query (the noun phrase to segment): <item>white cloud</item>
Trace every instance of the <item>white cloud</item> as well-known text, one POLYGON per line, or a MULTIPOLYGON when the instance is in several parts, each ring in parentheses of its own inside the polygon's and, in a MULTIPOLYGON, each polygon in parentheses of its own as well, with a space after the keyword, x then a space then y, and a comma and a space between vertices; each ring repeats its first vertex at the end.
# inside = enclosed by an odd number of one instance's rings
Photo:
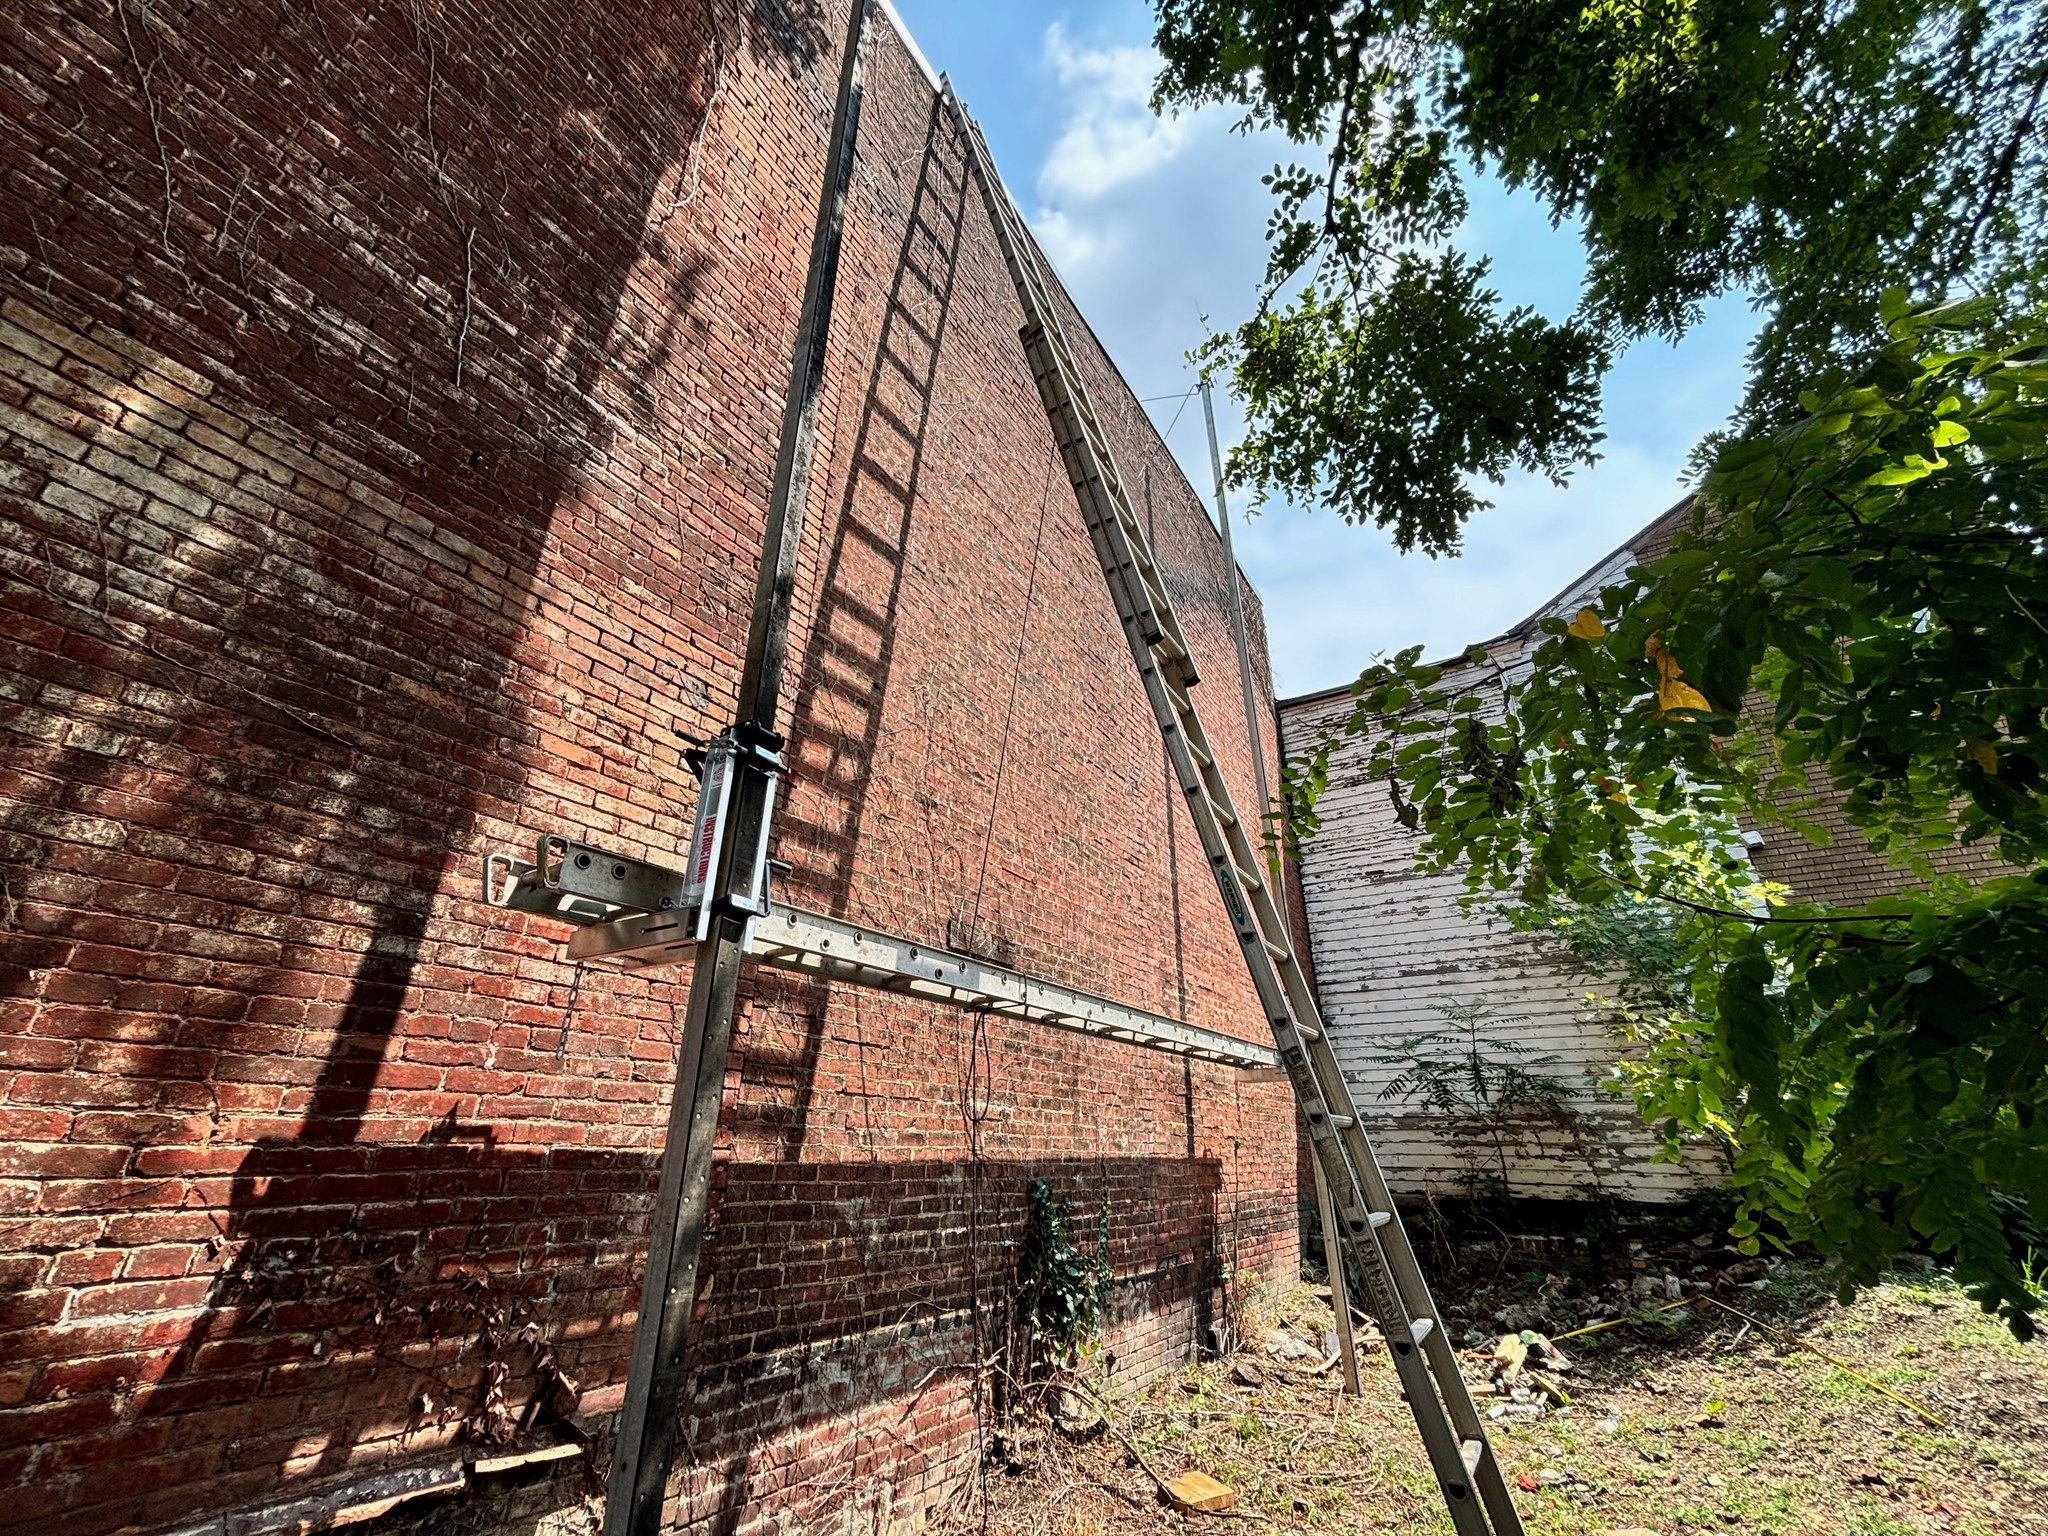
POLYGON ((1149 48, 1129 45, 1094 47, 1077 44, 1057 20, 1046 29, 1043 57, 1067 108, 1066 122, 1038 177, 1038 194, 1056 205, 1067 199, 1091 203, 1154 175, 1174 159, 1188 142, 1189 119, 1157 117, 1148 106, 1152 82, 1159 68, 1159 56, 1149 48))
POLYGON ((1072 285, 1081 277, 1113 266, 1124 255, 1121 238, 1102 221, 1076 217, 1061 207, 1041 210, 1031 222, 1033 233, 1063 279, 1072 285))
POLYGON ((1042 35, 1040 66, 1058 129, 1033 182, 1036 200, 1030 223, 1076 301, 1142 396, 1189 386, 1183 354, 1204 338, 1204 316, 1235 317, 1253 302, 1262 265, 1266 195, 1258 180, 1285 152, 1285 142, 1233 133, 1233 114, 1218 107, 1161 119, 1148 105, 1160 61, 1153 49, 1120 41, 1085 42, 1056 21, 1042 35))

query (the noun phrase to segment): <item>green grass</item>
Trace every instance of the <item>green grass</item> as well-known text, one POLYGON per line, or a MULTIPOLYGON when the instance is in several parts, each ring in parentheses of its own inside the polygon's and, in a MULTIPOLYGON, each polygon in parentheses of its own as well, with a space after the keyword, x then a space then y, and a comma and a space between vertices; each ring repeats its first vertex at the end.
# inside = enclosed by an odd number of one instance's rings
POLYGON ((1703 1430, 1704 1438, 1731 1454, 1745 1461, 1760 1461, 1769 1459, 1783 1444, 1779 1432, 1750 1431, 1731 1429, 1703 1430))
POLYGON ((1973 1311, 1957 1317, 1945 1331, 1940 1341, 1943 1347, 1954 1350, 1984 1348, 2002 1353, 2020 1356, 2028 1356, 2033 1347, 2015 1339, 2008 1328, 1994 1318, 1973 1311))
POLYGON ((1917 1528, 1899 1519, 1874 1501, 1865 1498, 1847 1513, 1842 1536, 1921 1536, 1917 1528))
POLYGON ((1769 1536, 1789 1530, 1801 1515, 1801 1504, 1792 1486, 1746 1479, 1731 1479, 1727 1487, 1698 1502, 1682 1505, 1673 1510, 1670 1519, 1681 1526, 1689 1525, 1718 1530, 1731 1526, 1769 1536))
MULTIPOLYGON (((1831 1401, 1845 1401, 1866 1398, 1878 1398, 1888 1402, 1892 1400, 1855 1375, 1816 1359, 1813 1363, 1819 1368, 1810 1373, 1810 1382, 1816 1394, 1831 1401)), ((1896 1364, 1863 1371, 1861 1375, 1879 1384, 1905 1392, 1909 1397, 1911 1385, 1931 1379, 1932 1371, 1911 1365, 1896 1364)))

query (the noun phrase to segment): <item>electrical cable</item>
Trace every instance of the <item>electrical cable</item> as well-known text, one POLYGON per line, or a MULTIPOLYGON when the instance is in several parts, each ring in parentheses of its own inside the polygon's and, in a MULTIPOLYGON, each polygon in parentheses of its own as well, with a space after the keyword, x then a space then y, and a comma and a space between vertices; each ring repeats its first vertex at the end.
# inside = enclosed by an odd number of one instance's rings
POLYGON ((1199 384, 1195 389, 1191 389, 1182 399, 1181 405, 1166 428, 1160 435, 1162 442, 1169 437, 1174 428, 1185 412, 1188 404, 1199 389, 1199 384))
MULTIPOLYGON (((969 1009, 959 1087, 961 1120, 967 1143, 970 1186, 966 1226, 969 1281, 969 1307, 975 1355, 972 1380, 981 1526, 986 1531, 991 1504, 988 1483, 989 1459, 984 1437, 989 1413, 983 1396, 988 1387, 987 1367, 993 1356, 993 1341, 987 1332, 982 1303, 982 1227, 985 1214, 986 1162, 982 1127, 992 1111, 994 1078, 988 1012, 984 1009, 969 1009)), ((976 933, 1002 788, 1025 645, 1051 498, 1055 452, 1048 455, 1038 525, 1035 533, 990 806, 968 930, 976 933)))

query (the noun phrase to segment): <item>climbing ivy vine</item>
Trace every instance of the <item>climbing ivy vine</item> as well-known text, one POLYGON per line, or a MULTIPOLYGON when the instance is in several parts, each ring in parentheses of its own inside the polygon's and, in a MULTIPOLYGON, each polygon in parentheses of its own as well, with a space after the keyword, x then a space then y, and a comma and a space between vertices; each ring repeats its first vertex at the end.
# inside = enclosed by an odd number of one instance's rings
POLYGON ((1033 1180, 1027 1189, 1028 1213, 1019 1252, 1018 1317, 1028 1332, 1035 1365, 1073 1366, 1098 1344, 1112 1277, 1109 1262, 1109 1203, 1106 1185, 1098 1199, 1095 1252, 1086 1253, 1073 1242, 1071 1205, 1042 1178, 1033 1180))

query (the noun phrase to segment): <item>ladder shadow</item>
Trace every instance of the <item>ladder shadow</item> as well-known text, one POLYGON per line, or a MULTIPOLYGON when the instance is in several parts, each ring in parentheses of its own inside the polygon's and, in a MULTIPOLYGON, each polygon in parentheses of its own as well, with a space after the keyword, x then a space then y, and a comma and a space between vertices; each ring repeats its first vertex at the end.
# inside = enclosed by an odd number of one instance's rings
MULTIPOLYGON (((791 752, 792 782, 778 820, 777 851, 793 865, 782 886, 798 903, 838 916, 847 915, 896 640, 896 623, 926 448, 941 349, 950 314, 970 184, 963 143, 935 95, 926 126, 922 157, 878 332, 843 492, 797 682, 791 752)), ((754 1110, 786 1159, 797 1155, 803 1143, 828 1006, 825 988, 816 985, 775 987, 805 1021, 801 1042, 782 1052, 755 1039, 746 1050, 746 1073, 779 1101, 754 1110)))

